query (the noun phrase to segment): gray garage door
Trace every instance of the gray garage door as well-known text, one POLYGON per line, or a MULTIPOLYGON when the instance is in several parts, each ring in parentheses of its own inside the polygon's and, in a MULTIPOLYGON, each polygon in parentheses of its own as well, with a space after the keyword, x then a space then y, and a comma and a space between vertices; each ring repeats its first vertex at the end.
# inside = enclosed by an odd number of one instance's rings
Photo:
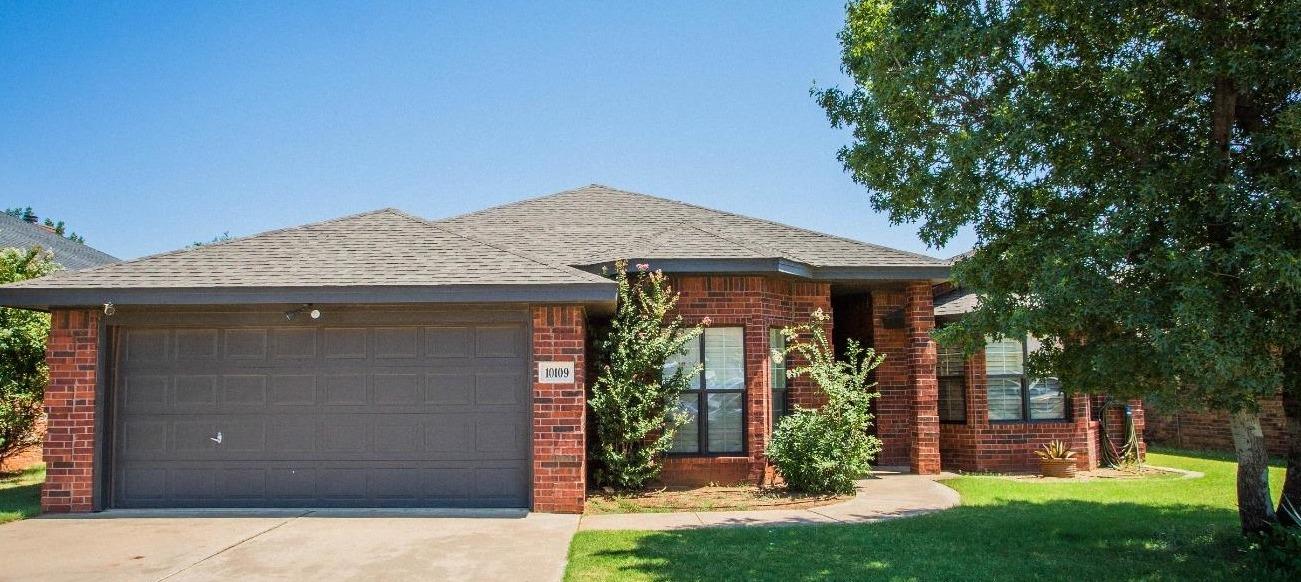
POLYGON ((297 321, 266 325, 121 326, 115 332, 112 482, 113 504, 118 507, 526 507, 529 488, 529 405, 524 313, 497 313, 487 321, 449 322, 447 314, 389 314, 391 325, 360 324, 382 318, 373 313, 327 313, 321 323, 297 321))

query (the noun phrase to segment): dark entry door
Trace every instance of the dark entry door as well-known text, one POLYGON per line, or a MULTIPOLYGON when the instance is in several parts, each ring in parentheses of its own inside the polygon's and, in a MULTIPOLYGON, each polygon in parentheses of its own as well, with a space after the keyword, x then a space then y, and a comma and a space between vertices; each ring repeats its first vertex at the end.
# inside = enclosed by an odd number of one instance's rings
POLYGON ((334 312, 321 319, 334 323, 284 321, 269 325, 186 325, 183 316, 174 324, 115 327, 113 455, 110 486, 116 507, 527 507, 529 499, 529 409, 525 313, 496 314, 491 321, 448 321, 448 314, 392 313, 384 325, 359 324, 384 317, 334 312))

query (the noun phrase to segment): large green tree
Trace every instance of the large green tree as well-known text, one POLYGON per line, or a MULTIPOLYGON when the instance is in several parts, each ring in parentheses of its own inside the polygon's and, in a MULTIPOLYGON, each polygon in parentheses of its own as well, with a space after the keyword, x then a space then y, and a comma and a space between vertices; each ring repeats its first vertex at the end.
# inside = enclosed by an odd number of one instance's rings
POLYGON ((1239 502, 1244 531, 1260 530, 1273 521, 1257 404, 1278 391, 1287 363, 1301 356, 1301 209, 1298 152, 1301 142, 1301 1, 1006 1, 856 0, 849 3, 843 33, 843 67, 854 86, 814 91, 834 126, 852 129, 854 139, 839 155, 854 179, 868 188, 873 206, 898 222, 920 222, 920 235, 930 245, 942 246, 964 227, 975 230, 976 252, 954 268, 956 280, 979 293, 980 308, 940 339, 978 345, 987 335, 1034 333, 1049 345, 1030 364, 1033 371, 1053 370, 1068 391, 1155 398, 1176 405, 1228 410, 1239 459, 1239 502))
MULTIPOLYGON (((0 307, 0 462, 37 442, 36 425, 41 413, 41 403, 48 377, 45 361, 45 351, 50 325, 49 315, 41 312, 0 307)), ((46 275, 59 267, 51 261, 49 253, 39 248, 26 250, 9 248, 0 250, 0 284, 10 283, 46 275)))

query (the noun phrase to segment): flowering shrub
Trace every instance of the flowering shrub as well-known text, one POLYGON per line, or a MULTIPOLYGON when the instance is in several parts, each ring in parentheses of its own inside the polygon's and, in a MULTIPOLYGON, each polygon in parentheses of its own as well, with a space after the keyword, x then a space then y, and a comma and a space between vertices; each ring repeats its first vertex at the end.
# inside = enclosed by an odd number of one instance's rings
POLYGON ((681 369, 666 377, 663 371, 665 362, 702 333, 702 326, 685 327, 680 317, 668 317, 678 299, 660 271, 651 271, 648 265, 638 263, 636 275, 628 276, 626 262, 616 262, 615 276, 618 289, 616 312, 607 328, 596 332, 597 372, 588 397, 592 423, 591 456, 594 484, 622 489, 639 489, 660 473, 660 457, 671 447, 675 430, 687 420, 677 408, 678 398, 700 367, 681 369))
POLYGON ((781 330, 789 344, 785 353, 773 355, 780 358, 795 352, 808 363, 786 372, 792 378, 807 374, 827 396, 827 403, 820 409, 797 408, 794 413, 781 419, 765 452, 792 491, 815 493, 853 493, 855 480, 871 471, 870 461, 881 449, 880 440, 868 433, 872 418, 870 403, 877 394, 868 380, 870 372, 885 358, 852 339, 848 341, 843 360, 838 360, 825 332, 829 317, 819 309, 813 312, 811 322, 781 330))

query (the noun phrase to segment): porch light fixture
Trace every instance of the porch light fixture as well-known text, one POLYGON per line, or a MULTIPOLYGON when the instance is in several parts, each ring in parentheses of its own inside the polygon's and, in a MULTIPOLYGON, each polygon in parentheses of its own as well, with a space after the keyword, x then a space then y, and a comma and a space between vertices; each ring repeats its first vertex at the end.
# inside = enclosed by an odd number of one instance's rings
POLYGON ((297 308, 283 313, 287 321, 293 321, 300 313, 306 313, 311 319, 315 320, 320 318, 322 314, 320 310, 313 308, 313 304, 305 304, 297 308))

